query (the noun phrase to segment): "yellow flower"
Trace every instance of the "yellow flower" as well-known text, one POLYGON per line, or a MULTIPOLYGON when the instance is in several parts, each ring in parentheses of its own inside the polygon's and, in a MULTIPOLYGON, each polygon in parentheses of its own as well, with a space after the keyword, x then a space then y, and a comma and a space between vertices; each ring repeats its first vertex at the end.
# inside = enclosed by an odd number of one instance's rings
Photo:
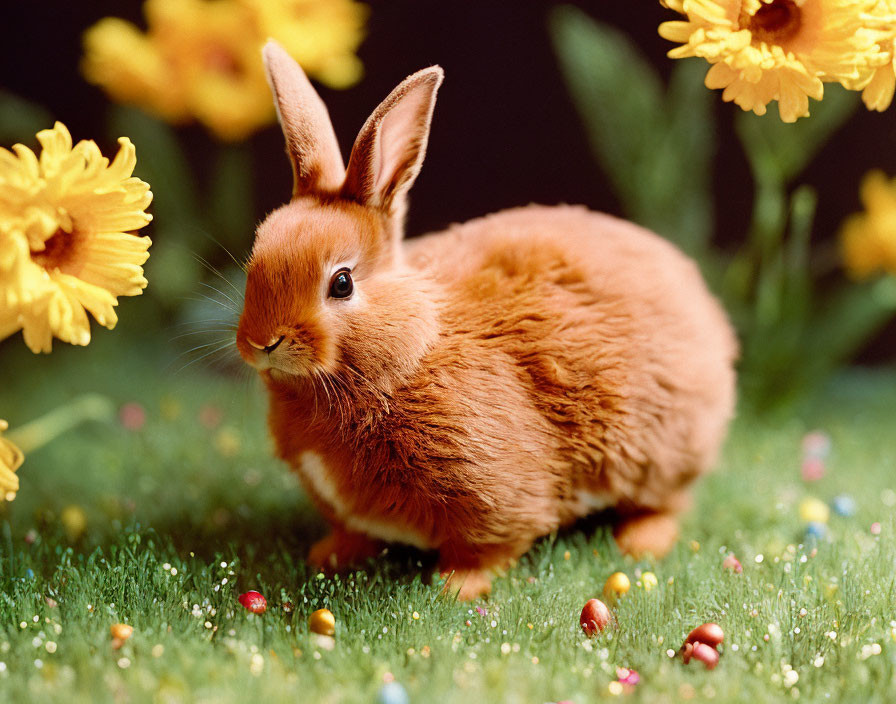
POLYGON ((119 139, 120 149, 111 164, 94 142, 84 140, 73 146, 70 133, 60 122, 36 135, 42 147, 40 157, 27 147, 18 143, 10 151, 0 148, 0 340, 22 329, 25 342, 33 352, 50 352, 53 336, 72 344, 85 345, 90 341, 89 311, 100 324, 112 329, 118 320, 114 310, 118 296, 139 295, 147 283, 141 267, 148 257, 149 238, 128 234, 146 225, 152 218, 145 211, 152 198, 148 185, 132 175, 136 161, 134 145, 126 138, 119 139))
POLYGON ((364 38, 364 27, 368 14, 368 6, 348 0, 243 0, 256 14, 259 24, 259 38, 276 38, 300 64, 307 73, 332 88, 347 88, 362 78, 363 65, 354 53, 364 38))
POLYGON ((883 111, 887 109, 892 101, 896 87, 896 30, 896 0, 880 0, 873 9, 869 23, 873 31, 882 55, 888 56, 889 60, 876 68, 870 80, 864 88, 862 95, 863 102, 869 110, 883 111))
POLYGON ((666 0, 662 3, 686 16, 686 20, 665 22, 659 28, 660 36, 683 45, 668 52, 673 59, 699 55, 712 64, 705 79, 706 87, 724 89, 722 98, 761 115, 770 101, 777 100, 781 120, 791 122, 809 113, 808 97, 819 100, 823 97, 823 81, 838 82, 855 89, 867 84, 876 68, 888 61, 889 55, 882 51, 875 35, 864 23, 863 13, 871 9, 878 0, 666 0))
MULTIPOLYGON (((11 442, 0 435, 0 498, 10 501, 14 499, 19 487, 19 479, 15 472, 21 465, 24 459, 23 453, 11 442)), ((8 423, 0 419, 0 433, 8 428, 8 423)))
POLYGON ((146 0, 144 7, 148 28, 146 32, 119 18, 104 18, 84 34, 85 55, 82 68, 88 80, 103 87, 114 100, 138 105, 175 124, 197 119, 222 140, 242 140, 259 127, 273 121, 275 114, 260 55, 261 47, 269 37, 280 40, 310 75, 334 87, 346 87, 360 79, 361 65, 354 53, 362 38, 367 7, 352 0, 146 0))
POLYGON ((890 180, 880 171, 871 171, 864 177, 860 189, 860 193, 865 212, 852 215, 845 220, 841 232, 841 243, 845 269, 856 279, 867 278, 881 271, 896 275, 896 179, 890 180))

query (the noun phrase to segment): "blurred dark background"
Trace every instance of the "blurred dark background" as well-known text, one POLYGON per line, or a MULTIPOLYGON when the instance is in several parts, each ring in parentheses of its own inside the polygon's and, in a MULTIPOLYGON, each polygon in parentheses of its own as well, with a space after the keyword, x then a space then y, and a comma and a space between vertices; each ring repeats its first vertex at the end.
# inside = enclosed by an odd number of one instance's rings
MULTIPOLYGON (((550 41, 546 19, 551 8, 562 3, 547 0, 451 2, 431 0, 372 0, 367 38, 358 51, 367 71, 361 83, 344 92, 320 88, 346 156, 364 119, 402 78, 421 67, 437 63, 444 67, 447 76, 439 97, 426 164, 412 194, 407 233, 412 236, 503 208, 531 203, 579 203, 620 215, 619 203, 591 154, 581 122, 567 94, 550 41)), ((75 3, 59 0, 2 3, 3 41, 0 45, 0 88, 40 104, 69 127, 75 140, 94 138, 106 154, 114 153, 115 143, 106 126, 108 102, 101 90, 85 82, 79 71, 82 32, 105 15, 120 16, 144 26, 140 0, 101 0, 75 3)), ((799 181, 812 185, 820 195, 814 242, 831 245, 843 217, 860 209, 858 186, 864 173, 874 167, 896 176, 896 108, 880 115, 861 109, 809 167, 799 181)), ((752 182, 744 155, 732 132, 732 117, 740 108, 722 102, 717 92, 718 151, 714 181, 718 228, 715 241, 732 249, 745 235, 753 199, 752 182)), ((654 0, 567 2, 631 35, 661 74, 667 76, 674 62, 664 55, 671 45, 657 35, 658 24, 675 16, 654 0)), ((279 130, 273 125, 251 137, 257 219, 286 200, 292 186, 279 130)), ((212 167, 206 134, 200 126, 179 129, 193 166, 201 175, 212 167)), ((861 353, 860 363, 879 363, 895 361, 896 324, 892 324, 861 353)), ((252 232, 247 232, 242 253, 251 247, 252 232)))

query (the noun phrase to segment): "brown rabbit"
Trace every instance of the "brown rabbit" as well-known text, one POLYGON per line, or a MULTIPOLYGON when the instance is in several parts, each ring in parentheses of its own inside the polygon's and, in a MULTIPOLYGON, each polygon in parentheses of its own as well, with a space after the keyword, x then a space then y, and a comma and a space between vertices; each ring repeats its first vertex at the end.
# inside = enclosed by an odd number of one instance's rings
POLYGON ((313 547, 308 558, 314 564, 335 569, 376 554, 388 540, 437 550, 448 589, 466 600, 489 592, 493 574, 529 549, 534 540, 597 510, 612 507, 620 517, 615 536, 624 552, 665 554, 677 539, 677 514, 687 506, 690 483, 713 463, 734 408, 736 340, 721 308, 706 289, 696 266, 667 241, 630 223, 578 207, 525 207, 494 214, 406 243, 402 242, 406 195, 422 164, 441 68, 432 66, 409 77, 377 108, 360 131, 346 170, 324 105, 297 64, 275 43, 268 43, 263 54, 295 176, 292 201, 269 215, 257 230, 237 337, 239 354, 260 373, 270 394, 270 425, 279 456, 292 465, 332 527, 332 533, 313 547))

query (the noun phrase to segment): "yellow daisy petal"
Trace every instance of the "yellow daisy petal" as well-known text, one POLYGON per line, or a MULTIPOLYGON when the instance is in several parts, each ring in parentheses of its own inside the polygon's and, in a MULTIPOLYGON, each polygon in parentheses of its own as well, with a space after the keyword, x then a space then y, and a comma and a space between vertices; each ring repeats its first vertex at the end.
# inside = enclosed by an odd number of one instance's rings
POLYGON ((862 100, 868 109, 881 112, 887 109, 892 102, 896 88, 896 72, 893 61, 887 65, 877 68, 872 78, 862 92, 862 100))
POLYGON ((19 488, 19 479, 16 472, 24 460, 24 455, 13 443, 2 437, 2 432, 8 428, 8 423, 0 418, 0 499, 12 500, 19 488))

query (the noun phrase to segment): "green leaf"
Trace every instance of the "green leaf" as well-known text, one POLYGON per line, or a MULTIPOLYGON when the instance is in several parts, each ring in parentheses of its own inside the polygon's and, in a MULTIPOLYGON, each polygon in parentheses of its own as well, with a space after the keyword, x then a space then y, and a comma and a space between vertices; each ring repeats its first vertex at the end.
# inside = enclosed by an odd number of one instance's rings
POLYGON ((699 59, 687 59, 677 63, 671 77, 661 122, 657 127, 657 144, 651 158, 643 161, 653 175, 652 183, 644 179, 643 189, 652 206, 647 223, 650 227, 674 240, 688 253, 699 258, 708 256, 707 248, 714 226, 714 211, 711 187, 711 176, 716 140, 712 95, 704 86, 705 62, 699 59))
POLYGON ((873 282, 846 285, 832 297, 823 302, 812 322, 807 336, 806 349, 811 351, 812 358, 822 367, 829 368, 848 359, 896 314, 896 277, 885 276, 873 282))
POLYGON ((655 142, 655 128, 662 116, 662 94, 660 80, 627 37, 617 30, 596 22, 579 10, 569 6, 555 8, 550 17, 550 26, 555 46, 570 92, 584 120, 590 142, 624 201, 636 204, 642 185, 637 178, 645 171, 637 166, 655 142))
POLYGON ((773 179, 786 184, 796 177, 854 112, 858 105, 858 95, 836 84, 827 84, 823 101, 810 103, 811 117, 798 119, 796 123, 783 123, 775 110, 760 116, 745 111, 736 116, 736 129, 755 175, 758 181, 773 179))
POLYGON ((49 112, 43 107, 8 92, 0 90, 0 146, 10 146, 15 143, 34 144, 36 132, 53 126, 53 119, 49 112))
POLYGON ((705 256, 713 221, 710 187, 710 167, 715 141, 711 96, 701 82, 706 63, 701 60, 681 62, 675 69, 667 95, 659 77, 625 33, 599 23, 573 7, 561 6, 551 14, 551 27, 554 43, 569 90, 582 118, 594 152, 611 181, 628 217, 668 237, 696 257, 705 256))

